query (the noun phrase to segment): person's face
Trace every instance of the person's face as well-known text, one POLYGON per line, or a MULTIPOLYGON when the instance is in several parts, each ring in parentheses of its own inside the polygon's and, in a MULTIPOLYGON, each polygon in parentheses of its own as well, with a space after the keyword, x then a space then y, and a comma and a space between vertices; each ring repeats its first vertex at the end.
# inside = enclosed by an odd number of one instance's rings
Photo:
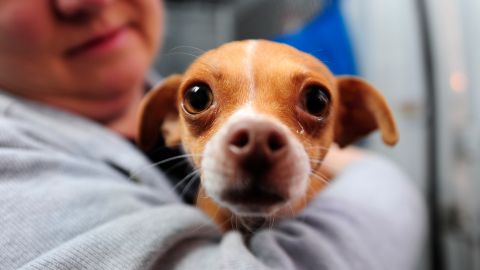
MULTIPOLYGON (((85 101, 86 105, 90 101, 100 104, 104 101, 120 110, 137 87, 141 84, 158 47, 163 19, 162 5, 160 0, 0 0, 0 88, 30 98, 52 103, 66 104, 85 101)), ((109 118, 108 114, 97 118, 109 118)))

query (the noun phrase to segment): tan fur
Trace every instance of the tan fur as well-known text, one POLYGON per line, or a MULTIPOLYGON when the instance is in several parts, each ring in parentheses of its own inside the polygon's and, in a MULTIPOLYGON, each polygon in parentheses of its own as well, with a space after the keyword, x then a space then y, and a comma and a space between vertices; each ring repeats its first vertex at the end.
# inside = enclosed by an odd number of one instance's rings
MULTIPOLYGON (((360 79, 351 77, 335 77, 322 62, 311 56, 285 45, 267 41, 256 41, 256 47, 252 59, 252 71, 255 89, 254 96, 251 105, 256 111, 273 116, 286 125, 303 145, 311 159, 322 160, 327 152, 312 148, 311 146, 321 146, 328 147, 335 142, 344 147, 379 127, 385 143, 392 145, 398 140, 398 134, 392 114, 384 98, 370 85, 360 79), (298 108, 299 96, 304 87, 313 83, 323 85, 328 89, 332 102, 329 115, 324 125, 318 125, 317 121, 298 108)), ((139 116, 139 145, 146 150, 154 145, 161 132, 170 146, 181 140, 187 153, 202 154, 206 143, 214 135, 233 112, 248 102, 251 83, 237 64, 245 61, 245 46, 249 41, 229 43, 206 53, 197 59, 183 75, 175 75, 168 78, 145 97, 139 116), (214 90, 214 103, 211 109, 198 115, 189 115, 182 112, 183 95, 189 85, 197 82, 207 83, 214 90)), ((201 188, 196 204, 226 230, 230 229, 230 218, 232 214, 226 209, 219 207, 201 188)), ((301 210, 326 184, 311 178, 305 197, 290 208, 276 213, 280 216, 288 216, 301 210)), ((316 174, 325 174, 315 162, 310 165, 316 174)), ((201 161, 200 154, 191 158, 195 166, 199 168, 201 161)))

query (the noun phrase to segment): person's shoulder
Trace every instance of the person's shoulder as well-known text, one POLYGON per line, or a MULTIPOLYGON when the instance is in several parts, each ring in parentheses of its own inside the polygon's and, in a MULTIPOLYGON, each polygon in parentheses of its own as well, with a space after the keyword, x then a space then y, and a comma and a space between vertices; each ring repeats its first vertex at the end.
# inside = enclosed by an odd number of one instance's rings
POLYGON ((326 194, 333 193, 339 193, 352 200, 359 196, 368 196, 370 201, 376 198, 381 198, 381 200, 390 201, 394 199, 402 200, 406 197, 415 198, 415 200, 421 200, 421 195, 420 188, 413 178, 395 161, 385 156, 370 152, 347 165, 339 174, 333 182, 330 188, 326 190, 326 194))
MULTIPOLYGON (((35 119, 38 115, 32 118, 28 115, 20 115, 15 113, 11 113, 10 108, 0 113, 0 147, 4 149, 8 148, 11 150, 15 149, 34 150, 53 150, 62 148, 61 145, 66 144, 65 139, 61 136, 57 136, 54 131, 54 128, 49 128, 39 123, 36 123, 35 119)), ((52 118, 52 123, 55 121, 52 118)))
POLYGON ((36 149, 41 148, 42 145, 38 143, 39 139, 35 134, 35 127, 22 122, 16 119, 7 116, 2 114, 0 116, 0 147, 5 148, 23 148, 36 149))
POLYGON ((91 156, 103 151, 104 152, 118 145, 125 145, 129 146, 125 140, 113 132, 93 121, 71 113, 37 102, 19 97, 0 91, 0 132, 3 135, 1 145, 6 146, 13 144, 40 149, 58 151, 69 153, 76 155, 83 155, 91 156))
POLYGON ((366 155, 345 167, 343 171, 335 178, 331 184, 320 197, 324 203, 335 205, 341 205, 344 203, 352 207, 341 207, 341 211, 346 215, 363 217, 370 216, 372 220, 365 219, 369 225, 375 224, 381 227, 388 225, 387 227, 395 228, 399 224, 404 224, 408 223, 418 227, 424 229, 426 222, 426 204, 420 188, 418 184, 397 162, 379 154, 370 153, 366 155), (375 222, 374 219, 381 220, 385 222, 375 222))

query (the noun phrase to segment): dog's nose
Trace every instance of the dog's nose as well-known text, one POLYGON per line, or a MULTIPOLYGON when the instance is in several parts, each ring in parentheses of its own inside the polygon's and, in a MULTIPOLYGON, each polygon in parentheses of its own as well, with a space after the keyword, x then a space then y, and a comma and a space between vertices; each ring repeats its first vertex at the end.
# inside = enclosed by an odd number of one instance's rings
POLYGON ((232 128, 227 136, 227 145, 230 157, 234 158, 238 162, 242 164, 244 168, 248 170, 257 169, 262 166, 270 166, 281 158, 287 149, 287 138, 283 131, 274 124, 266 121, 254 121, 252 120, 239 123, 232 128))

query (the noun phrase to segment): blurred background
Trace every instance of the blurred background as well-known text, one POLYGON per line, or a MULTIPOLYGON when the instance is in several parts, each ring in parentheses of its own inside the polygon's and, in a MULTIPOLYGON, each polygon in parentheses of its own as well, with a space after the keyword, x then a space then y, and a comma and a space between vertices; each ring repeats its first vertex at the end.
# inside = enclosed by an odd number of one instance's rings
POLYGON ((337 74, 352 74, 362 76, 379 88, 392 106, 401 134, 400 143, 393 149, 383 146, 378 134, 373 135, 362 144, 395 159, 416 182, 423 192, 429 206, 430 234, 417 269, 447 270, 479 270, 480 265, 480 184, 475 177, 480 174, 480 73, 480 0, 240 0, 166 0, 167 14, 167 30, 163 50, 155 65, 162 76, 182 72, 188 64, 204 51, 232 40, 251 38, 263 38, 288 43, 321 59, 337 74))

